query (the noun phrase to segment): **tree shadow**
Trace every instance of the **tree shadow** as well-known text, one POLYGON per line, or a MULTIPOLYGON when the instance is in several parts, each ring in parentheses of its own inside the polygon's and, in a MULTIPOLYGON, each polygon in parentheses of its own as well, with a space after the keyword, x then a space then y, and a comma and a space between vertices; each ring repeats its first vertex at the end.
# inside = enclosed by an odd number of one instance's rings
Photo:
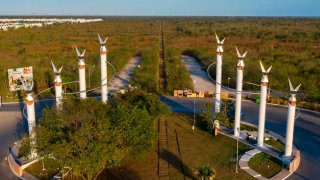
POLYGON ((98 176, 97 180, 109 180, 107 179, 114 180, 135 180, 142 179, 139 174, 135 171, 124 166, 120 166, 122 167, 107 168, 98 176))
POLYGON ((190 179, 196 179, 193 174, 192 170, 187 167, 181 160, 181 159, 171 152, 165 149, 161 149, 159 155, 159 157, 167 162, 168 162, 169 165, 173 167, 181 173, 183 174, 184 178, 185 180, 186 178, 186 177, 190 179))
POLYGON ((28 132, 28 122, 24 115, 25 113, 26 115, 26 109, 23 97, 21 91, 16 91, 18 97, 19 105, 19 111, 20 109, 22 119, 16 124, 16 128, 14 133, 19 139, 21 136, 21 135, 28 132))

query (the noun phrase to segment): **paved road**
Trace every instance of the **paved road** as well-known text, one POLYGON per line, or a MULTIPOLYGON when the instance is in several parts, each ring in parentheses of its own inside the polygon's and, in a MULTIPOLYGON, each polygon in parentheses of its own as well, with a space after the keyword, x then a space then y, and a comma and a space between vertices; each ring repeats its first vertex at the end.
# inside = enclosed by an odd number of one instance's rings
MULTIPOLYGON (((299 117, 296 121, 295 125, 294 138, 294 143, 297 148, 301 151, 301 156, 302 160, 298 170, 289 178, 292 179, 316 179, 320 177, 320 151, 319 153, 320 145, 320 113, 309 112, 305 111, 301 111, 299 117)), ((287 107, 273 106, 269 105, 267 106, 266 121, 266 128, 279 134, 285 137, 286 129, 287 107)), ((193 101, 195 101, 196 107, 196 112, 200 112, 201 106, 202 101, 213 101, 213 99, 207 98, 184 98, 166 97, 162 97, 162 101, 166 102, 172 109, 173 111, 180 112, 193 112, 193 101)), ((248 101, 244 101, 242 104, 242 111, 246 113, 244 121, 254 124, 258 125, 259 105, 255 103, 248 101)))
MULTIPOLYGON (((23 118, 22 111, 24 104, 20 103, 14 103, 12 104, 3 104, 0 110, 0 164, 0 179, 18 179, 11 171, 5 158, 7 157, 8 153, 8 148, 13 145, 13 144, 22 134, 26 133, 27 125, 27 121, 23 118)), ((41 112, 42 109, 46 107, 52 106, 54 100, 46 100, 44 101, 40 101, 36 102, 36 111, 41 112)), ((37 113, 38 120, 40 113, 37 113)))
MULTIPOLYGON (((22 134, 27 133, 26 130, 28 127, 27 120, 23 118, 22 111, 24 104, 22 103, 4 104, 0 109, 0 161, 1 159, 0 166, 0 179, 17 179, 11 171, 5 159, 8 154, 8 149, 22 134)), ((131 58, 124 68, 116 76, 110 83, 110 87, 109 92, 113 93, 122 89, 124 89, 128 86, 134 72, 136 68, 140 63, 140 57, 131 58)), ((45 100, 41 101, 37 101, 35 105, 36 107, 36 113, 38 120, 41 112, 43 108, 52 106, 54 102, 53 100, 45 100)), ((99 97, 96 98, 99 99, 99 97)))
MULTIPOLYGON (((301 150, 301 154, 302 160, 299 169, 289 179, 317 179, 320 175, 320 151, 319 153, 320 145, 320 113, 315 113, 303 111, 297 120, 296 119, 294 142, 297 148, 301 150)), ((22 131, 23 133, 27 126, 27 121, 21 117, 23 117, 21 112, 23 105, 18 103, 13 104, 5 104, 0 109, 0 158, 1 162, 0 169, 0 179, 17 179, 9 169, 4 158, 8 153, 8 148, 19 136, 22 131)), ((286 125, 287 108, 285 107, 272 106, 268 105, 266 119, 266 128, 279 134, 285 137, 286 125)), ((193 112, 193 101, 196 101, 196 111, 199 112, 201 108, 201 102, 206 101, 213 101, 213 99, 188 99, 186 98, 162 97, 162 100, 168 104, 174 111, 181 112, 193 112)), ((249 122, 254 124, 258 124, 259 106, 252 102, 244 101, 243 104, 242 111, 246 113, 244 121, 249 122)), ((40 101, 36 102, 36 108, 37 112, 41 112, 41 109, 48 106, 52 106, 53 102, 52 100, 47 100, 45 101, 40 101)), ((41 114, 37 113, 38 117, 41 114)))
POLYGON ((208 79, 206 71, 203 70, 201 66, 197 63, 195 59, 189 56, 182 56, 182 61, 186 66, 187 70, 189 71, 190 77, 191 77, 193 81, 194 89, 196 92, 203 91, 208 91, 215 92, 215 86, 210 79, 208 79))
MULTIPOLYGON (((314 113, 301 110, 299 118, 295 121, 294 142, 297 148, 301 150, 301 163, 298 170, 289 179, 315 179, 320 177, 320 152, 318 151, 320 148, 320 113, 314 113)), ((279 134, 285 137, 286 129, 287 107, 274 106, 268 105, 266 116, 266 128, 279 134)), ((211 89, 210 84, 213 84, 209 79, 206 73, 198 64, 194 58, 187 56, 183 56, 182 58, 185 63, 188 70, 193 81, 195 81, 194 85, 195 89, 200 89, 205 91, 211 89)), ((242 104, 242 112, 247 113, 243 121, 258 125, 259 105, 249 101, 244 101, 242 104)), ((193 112, 193 99, 186 99, 168 98, 167 101, 174 111, 187 112, 193 112)), ((205 100, 213 101, 213 99, 195 99, 198 112, 201 107, 201 102, 205 100)))
MULTIPOLYGON (((305 111, 301 111, 299 117, 296 121, 295 125, 294 138, 294 143, 297 148, 301 151, 301 162, 299 168, 289 179, 317 179, 320 175, 320 155, 319 151, 320 147, 320 113, 309 112, 305 111)), ((267 105, 267 109, 266 124, 266 128, 279 134, 285 137, 286 129, 287 107, 283 107, 267 105)), ((193 112, 193 106, 194 100, 196 105, 196 112, 200 112, 201 108, 201 103, 204 101, 213 101, 213 99, 207 98, 184 98, 166 97, 162 97, 162 101, 166 102, 172 109, 173 111, 180 112, 193 112)), ((242 104, 242 111, 246 113, 243 120, 250 123, 258 125, 259 113, 259 105, 255 103, 248 101, 244 101, 242 104)))

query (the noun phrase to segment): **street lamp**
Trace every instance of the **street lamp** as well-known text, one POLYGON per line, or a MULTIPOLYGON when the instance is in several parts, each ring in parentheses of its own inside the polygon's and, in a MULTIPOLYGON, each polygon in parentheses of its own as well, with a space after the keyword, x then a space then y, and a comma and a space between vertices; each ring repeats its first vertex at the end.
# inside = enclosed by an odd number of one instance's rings
POLYGON ((229 86, 229 82, 231 78, 229 76, 228 78, 228 88, 229 86))
POLYGON ((193 107, 194 115, 193 113, 194 116, 192 129, 194 132, 195 126, 195 99, 193 102, 193 107))
POLYGON ((42 171, 43 171, 47 170, 44 168, 44 160, 43 162, 44 157, 41 158, 42 162, 42 171))
POLYGON ((238 146, 240 133, 240 128, 237 128, 237 130, 239 134, 239 136, 236 137, 237 141, 237 151, 236 164, 236 173, 238 173, 238 146))
POLYGON ((95 66, 92 66, 88 68, 89 72, 89 90, 91 86, 91 80, 90 82, 91 76, 91 68, 95 68, 95 66))

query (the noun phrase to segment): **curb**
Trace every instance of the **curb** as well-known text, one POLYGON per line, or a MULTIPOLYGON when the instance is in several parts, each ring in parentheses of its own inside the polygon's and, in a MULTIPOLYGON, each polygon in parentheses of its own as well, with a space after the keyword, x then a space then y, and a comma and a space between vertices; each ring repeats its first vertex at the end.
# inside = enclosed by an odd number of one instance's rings
MULTIPOLYGON (((243 143, 255 149, 248 151, 243 155, 241 157, 239 161, 238 162, 239 167, 255 178, 264 180, 268 178, 266 178, 262 177, 261 174, 258 173, 251 169, 248 165, 248 161, 255 155, 262 152, 267 154, 280 160, 281 160, 280 157, 273 154, 262 149, 261 148, 257 149, 257 147, 247 142, 243 139, 239 138, 238 140, 243 143)), ((300 163, 299 163, 297 167, 291 172, 290 172, 286 169, 282 169, 279 173, 270 178, 272 180, 280 180, 278 179, 284 180, 286 179, 294 173, 298 168, 300 163)), ((238 139, 233 136, 234 135, 227 133, 229 132, 223 132, 221 128, 219 133, 220 133, 234 139, 238 139)), ((269 131, 269 133, 271 132, 271 135, 276 135, 280 140, 281 142, 283 137, 271 131, 269 131)), ((242 123, 250 126, 251 125, 255 127, 256 126, 250 123, 242 123)), ((296 151, 297 150, 295 146, 293 144, 293 149, 294 147, 296 151)), ((229 129, 225 127, 223 127, 226 129, 229 129)))
POLYGON ((22 162, 21 160, 17 158, 17 156, 19 153, 18 149, 16 149, 20 147, 19 146, 20 141, 16 141, 14 144, 10 153, 8 156, 8 162, 10 169, 16 177, 17 177, 22 180, 39 180, 39 179, 35 177, 28 173, 29 172, 24 171, 23 167, 22 162), (17 174, 17 172, 12 168, 15 166, 19 166, 19 169, 21 169, 21 175, 17 174), (14 163, 13 163, 9 160, 10 158, 10 156, 13 162, 14 160, 14 163), (19 164, 17 162, 18 160, 19 164), (15 163, 17 164, 14 164, 15 163))
POLYGON ((261 153, 261 151, 257 149, 253 149, 253 150, 248 151, 243 155, 241 157, 239 161, 239 165, 240 169, 244 170, 246 172, 252 176, 253 177, 259 179, 265 180, 267 178, 265 178, 259 173, 253 170, 249 167, 248 163, 251 158, 257 154, 261 153))

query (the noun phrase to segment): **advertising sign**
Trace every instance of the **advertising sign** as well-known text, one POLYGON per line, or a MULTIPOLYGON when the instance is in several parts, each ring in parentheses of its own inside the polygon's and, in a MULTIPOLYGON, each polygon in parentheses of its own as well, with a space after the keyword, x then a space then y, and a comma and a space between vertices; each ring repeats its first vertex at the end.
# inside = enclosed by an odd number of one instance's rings
POLYGON ((8 69, 8 76, 9 82, 8 80, 9 86, 9 90, 12 92, 22 90, 24 90, 23 81, 27 86, 29 85, 30 87, 33 83, 33 70, 31 65, 30 67, 18 68, 8 69))

